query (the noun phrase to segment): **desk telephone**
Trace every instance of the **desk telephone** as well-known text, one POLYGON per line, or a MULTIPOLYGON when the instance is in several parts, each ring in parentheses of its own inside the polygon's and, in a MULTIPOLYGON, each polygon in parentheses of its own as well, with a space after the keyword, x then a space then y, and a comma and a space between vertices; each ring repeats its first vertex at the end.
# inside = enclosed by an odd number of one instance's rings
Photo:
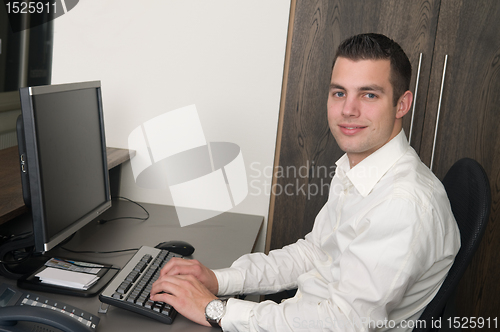
POLYGON ((70 305, 28 292, 21 291, 13 286, 5 284, 0 284, 0 332, 36 331, 95 332, 100 319, 96 316, 70 305))

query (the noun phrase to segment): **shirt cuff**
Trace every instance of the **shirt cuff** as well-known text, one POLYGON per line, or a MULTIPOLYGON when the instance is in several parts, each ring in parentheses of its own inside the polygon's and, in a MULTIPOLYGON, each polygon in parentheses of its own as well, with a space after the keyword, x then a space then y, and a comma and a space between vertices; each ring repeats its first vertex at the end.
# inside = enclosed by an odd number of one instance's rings
POLYGON ((258 304, 257 302, 238 300, 239 299, 230 298, 226 305, 226 310, 224 315, 221 321, 221 326, 223 331, 249 331, 250 329, 249 323, 250 319, 251 313, 254 308, 258 304))
POLYGON ((241 272, 237 269, 233 268, 227 268, 223 269, 213 270, 214 273, 218 281, 218 296, 225 295, 231 295, 240 294, 243 289, 243 276, 241 272))

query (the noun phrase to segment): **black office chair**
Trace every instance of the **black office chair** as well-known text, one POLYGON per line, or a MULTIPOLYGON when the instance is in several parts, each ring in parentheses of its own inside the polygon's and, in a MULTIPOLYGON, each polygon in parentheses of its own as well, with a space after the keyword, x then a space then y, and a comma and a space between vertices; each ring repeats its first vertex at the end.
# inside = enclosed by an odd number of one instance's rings
POLYGON ((459 227, 461 239, 461 247, 449 272, 439 291, 421 315, 420 320, 425 320, 427 324, 418 324, 413 332, 435 331, 439 330, 432 327, 432 322, 442 316, 446 305, 450 297, 454 292, 460 280, 478 247, 485 230, 489 216, 491 201, 491 196, 489 182, 486 173, 480 164, 471 158, 465 158, 456 162, 450 169, 443 180, 443 183, 450 201, 452 210, 459 227))

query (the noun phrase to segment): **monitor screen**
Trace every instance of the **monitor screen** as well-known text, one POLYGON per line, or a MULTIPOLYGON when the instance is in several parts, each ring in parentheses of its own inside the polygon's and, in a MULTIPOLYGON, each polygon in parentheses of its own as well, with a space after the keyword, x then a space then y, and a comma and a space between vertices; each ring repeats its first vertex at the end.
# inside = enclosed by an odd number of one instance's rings
POLYGON ((40 252, 48 251, 110 207, 111 203, 107 164, 100 82, 85 82, 68 84, 20 88, 22 119, 18 129, 21 169, 25 202, 31 207, 35 245, 35 251, 40 252))

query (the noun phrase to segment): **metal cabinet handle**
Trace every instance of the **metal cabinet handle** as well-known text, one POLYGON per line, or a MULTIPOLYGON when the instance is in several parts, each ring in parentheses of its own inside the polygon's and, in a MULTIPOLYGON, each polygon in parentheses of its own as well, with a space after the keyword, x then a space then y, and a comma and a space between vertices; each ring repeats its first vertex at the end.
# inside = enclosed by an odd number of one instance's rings
POLYGON ((442 100, 444 85, 444 83, 446 72, 448 57, 448 55, 445 55, 445 58, 443 72, 441 86, 439 101, 437 114, 436 118, 436 122, 434 136, 432 152, 430 165, 430 169, 432 172, 434 159, 435 152, 435 148, 437 137, 438 127, 440 115, 442 100))
POLYGON ((414 97, 413 100, 413 105, 409 133, 409 137, 408 142, 411 144, 412 133, 413 129, 414 117, 416 105, 417 96, 418 92, 419 82, 421 67, 423 54, 421 52, 420 54, 416 80, 414 97))

